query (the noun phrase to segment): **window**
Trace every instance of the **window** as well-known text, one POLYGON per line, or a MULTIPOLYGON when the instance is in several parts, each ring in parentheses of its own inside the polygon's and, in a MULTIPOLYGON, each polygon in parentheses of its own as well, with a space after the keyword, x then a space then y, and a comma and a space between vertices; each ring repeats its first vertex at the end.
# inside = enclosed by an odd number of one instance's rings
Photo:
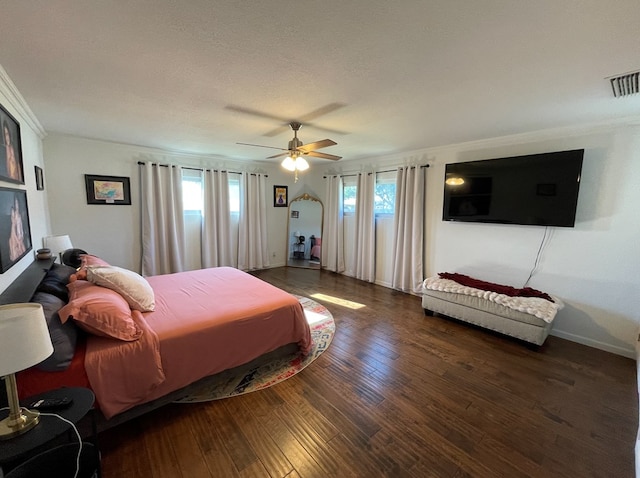
POLYGON ((183 210, 185 214, 194 215, 202 215, 203 205, 203 195, 201 171, 193 170, 183 169, 182 176, 183 202, 183 210))
MULTIPOLYGON (((202 176, 201 171, 193 170, 183 169, 182 187, 183 189, 183 210, 186 215, 202 215, 204 200, 202 176)), ((238 214, 240 209, 240 181, 238 175, 230 174, 228 179, 229 189, 229 193, 230 213, 238 214)))
POLYGON ((343 177, 343 209, 344 213, 355 213, 357 194, 357 179, 354 177, 343 177))
MULTIPOLYGON (((374 209, 375 214, 388 214, 393 215, 395 210, 396 186, 396 171, 390 171, 376 174, 375 196, 374 209)), ((357 177, 343 177, 343 210, 345 214, 355 213, 357 198, 357 177)))
POLYGON ((239 214, 240 210, 240 181, 239 176, 234 174, 230 174, 228 182, 229 184, 229 196, 230 212, 233 214, 239 214))
POLYGON ((395 211, 396 187, 396 171, 379 173, 376 176, 375 195, 374 210, 375 214, 389 214, 393 215, 395 211))

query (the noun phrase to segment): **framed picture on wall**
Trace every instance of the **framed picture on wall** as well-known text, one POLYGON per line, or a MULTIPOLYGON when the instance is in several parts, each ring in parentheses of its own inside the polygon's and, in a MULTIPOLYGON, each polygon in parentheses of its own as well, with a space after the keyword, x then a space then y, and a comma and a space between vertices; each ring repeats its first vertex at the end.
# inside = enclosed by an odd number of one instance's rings
POLYGON ((43 170, 38 165, 34 166, 35 170, 36 185, 36 189, 40 191, 45 189, 44 188, 44 181, 43 170))
POLYGON ((32 248, 26 191, 21 189, 0 188, 0 273, 4 273, 29 252, 32 248))
POLYGON ((130 186, 130 181, 128 177, 107 176, 95 175, 85 175, 85 184, 88 204, 131 205, 130 186))
POLYGON ((288 186, 274 185, 274 207, 288 207, 288 186))
POLYGON ((0 104, 0 125, 2 129, 2 133, 0 143, 0 180, 20 184, 24 184, 24 177, 22 156, 20 126, 16 119, 0 104))

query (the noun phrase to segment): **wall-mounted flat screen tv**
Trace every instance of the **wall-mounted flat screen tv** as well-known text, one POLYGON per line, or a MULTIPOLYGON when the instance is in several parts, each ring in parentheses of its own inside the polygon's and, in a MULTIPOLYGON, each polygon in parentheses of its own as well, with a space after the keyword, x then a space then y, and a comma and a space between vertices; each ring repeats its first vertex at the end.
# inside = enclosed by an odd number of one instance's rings
POLYGON ((443 221, 453 221, 548 226, 574 227, 584 149, 447 164, 445 172, 443 221))

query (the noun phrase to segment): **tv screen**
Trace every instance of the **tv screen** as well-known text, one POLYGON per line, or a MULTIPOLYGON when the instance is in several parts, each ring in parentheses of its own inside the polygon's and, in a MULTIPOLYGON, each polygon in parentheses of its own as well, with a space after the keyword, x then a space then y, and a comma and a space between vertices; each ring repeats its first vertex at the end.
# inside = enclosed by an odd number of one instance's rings
POLYGON ((546 226, 574 227, 584 149, 513 157, 447 164, 445 174, 443 220, 454 221, 546 226))

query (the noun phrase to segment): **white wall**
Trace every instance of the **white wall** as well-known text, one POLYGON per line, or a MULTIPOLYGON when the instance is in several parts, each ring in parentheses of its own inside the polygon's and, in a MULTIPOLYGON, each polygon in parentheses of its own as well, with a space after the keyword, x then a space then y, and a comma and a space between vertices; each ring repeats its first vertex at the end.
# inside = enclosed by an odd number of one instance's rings
MULTIPOLYGON (((365 167, 384 169, 421 158, 429 163, 426 191, 425 273, 428 277, 444 271, 465 273, 481 279, 522 287, 532 269, 544 232, 542 227, 442 222, 442 212, 444 168, 446 163, 582 148, 585 152, 575 228, 552 228, 538 268, 529 285, 560 297, 567 306, 557 314, 552 334, 633 358, 640 319, 638 309, 640 249, 640 221, 638 211, 640 199, 640 125, 630 124, 550 131, 418 151, 401 156, 379 158, 360 162, 342 162, 340 172, 348 173, 365 167)), ((384 284, 390 264, 380 259, 391 251, 378 248, 377 281, 384 284)))
MULTIPOLYGON (((411 162, 429 162, 426 197, 425 275, 446 271, 466 273, 487 280, 519 286, 523 284, 532 269, 544 230, 540 227, 454 223, 442 222, 441 217, 444 167, 445 163, 568 149, 586 148, 575 228, 553 228, 531 286, 561 297, 567 306, 556 317, 552 334, 633 358, 640 317, 638 310, 640 247, 640 222, 638 215, 640 196, 640 121, 633 124, 606 125, 540 132, 431 149, 357 162, 342 161, 323 168, 315 165, 294 183, 291 175, 272 163, 255 163, 251 165, 269 172, 269 191, 274 184, 289 186, 289 199, 307 192, 326 203, 323 174, 387 168, 411 162)), ((0 187, 26 189, 33 248, 41 248, 43 237, 52 234, 70 234, 74 244, 104 257, 114 264, 136 270, 140 267, 139 195, 137 161, 150 159, 161 162, 175 162, 195 166, 239 168, 212 157, 174 155, 146 148, 58 135, 45 136, 44 130, 4 70, 0 66, 0 103, 20 122, 25 186, 0 182, 0 187), (86 204, 84 174, 100 174, 131 177, 132 206, 95 206, 86 204), (44 168, 45 191, 36 191, 33 165, 44 168)), ((269 207, 268 212, 268 240, 272 266, 285 265, 287 252, 287 208, 269 207)), ((385 285, 389 276, 387 227, 377 236, 378 243, 376 281, 385 285)), ((34 259, 33 251, 0 276, 0 291, 4 290, 34 259)))
MULTIPOLYGON (((247 170, 247 164, 235 164, 204 156, 171 154, 147 148, 55 134, 51 134, 44 140, 45 174, 49 187, 49 204, 53 234, 69 234, 75 247, 79 247, 104 258, 110 263, 140 272, 141 261, 140 208, 138 161, 152 161, 198 167, 214 167, 237 171, 247 170), (88 205, 86 200, 84 173, 130 177, 132 206, 88 205)), ((267 188, 267 210, 268 244, 271 266, 286 265, 286 248, 287 208, 274 208, 272 199, 273 184, 288 185, 290 198, 294 197, 303 184, 294 185, 292 175, 280 170, 276 163, 254 163, 249 166, 268 173, 267 188)))
MULTIPOLYGON (((540 227, 451 223, 441 221, 443 175, 445 163, 577 148, 586 149, 575 228, 552 228, 538 270, 528 285, 561 297, 567 305, 557 316, 552 334, 634 358, 634 341, 638 329, 637 294, 640 283, 636 270, 640 260, 640 249, 635 241, 640 237, 640 223, 637 212, 640 194, 640 125, 615 125, 578 129, 550 131, 451 146, 356 162, 342 161, 323 168, 315 165, 294 184, 292 175, 272 163, 252 163, 269 173, 269 192, 274 184, 289 186, 289 200, 307 192, 325 202, 323 174, 387 168, 394 165, 428 161, 432 167, 427 171, 425 251, 425 275, 445 271, 466 273, 487 280, 521 287, 531 271, 545 229, 540 227)), ((137 147, 51 134, 44 142, 45 173, 53 233, 69 233, 75 245, 103 256, 116 265, 139 270, 140 252, 137 161, 150 158, 157 161, 234 169, 214 158, 174 155, 137 147), (90 206, 85 203, 84 173, 130 176, 133 206, 90 206)), ((286 264, 288 208, 274 208, 270 203, 267 221, 271 267, 286 264)), ((388 235, 385 231, 377 240, 385 244, 378 252, 377 282, 388 286, 389 268, 388 235)), ((43 235, 46 226, 34 233, 43 235)), ((352 242, 347 239, 347 255, 352 242)), ((37 151, 37 137, 32 148, 37 151)))
MULTIPOLYGON (((445 163, 463 159, 505 156, 551 150, 585 148, 575 228, 551 228, 551 237, 543 252, 539 268, 528 285, 561 297, 567 306, 557 314, 552 334, 632 357, 639 323, 637 296, 640 286, 637 267, 640 262, 640 249, 637 245, 640 231, 637 209, 640 198, 640 129, 636 127, 621 127, 611 131, 490 148, 474 151, 462 151, 439 155, 429 176, 428 189, 429 203, 439 214, 442 208, 442 181, 445 163)), ((466 273, 486 280, 522 286, 530 273, 544 232, 543 228, 527 226, 511 226, 449 223, 432 219, 429 233, 430 241, 428 266, 432 274, 446 270, 466 273)))
POLYGON ((45 133, 42 127, 3 68, 0 65, 0 104, 17 120, 20 125, 23 167, 25 185, 20 185, 0 181, 0 187, 26 190, 31 234, 31 241, 34 249, 28 253, 16 264, 0 276, 0 292, 5 290, 35 258, 34 251, 42 247, 43 237, 51 235, 51 231, 47 198, 50 189, 45 172, 45 191, 36 191, 34 166, 43 167, 42 139, 45 133))

